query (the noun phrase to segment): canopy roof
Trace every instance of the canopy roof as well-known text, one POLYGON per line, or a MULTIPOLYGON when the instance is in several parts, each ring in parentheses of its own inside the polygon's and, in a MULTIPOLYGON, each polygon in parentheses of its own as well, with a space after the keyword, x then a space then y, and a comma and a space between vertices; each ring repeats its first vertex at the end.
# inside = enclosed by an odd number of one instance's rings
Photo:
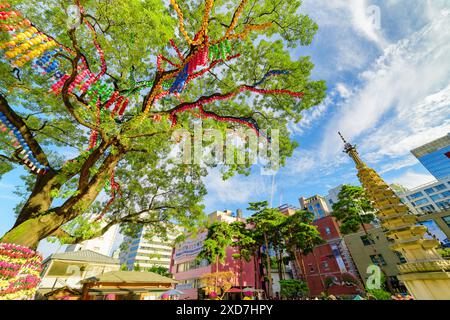
POLYGON ((126 283, 141 284, 155 283, 156 284, 173 284, 178 283, 176 280, 166 277, 160 275, 152 272, 126 271, 112 271, 82 280, 81 283, 107 283, 122 284, 126 283))
POLYGON ((60 253, 53 254, 48 257, 44 262, 45 263, 50 260, 59 260, 76 261, 92 263, 107 264, 112 264, 117 265, 119 264, 119 260, 110 257, 90 250, 79 250, 79 251, 60 253))

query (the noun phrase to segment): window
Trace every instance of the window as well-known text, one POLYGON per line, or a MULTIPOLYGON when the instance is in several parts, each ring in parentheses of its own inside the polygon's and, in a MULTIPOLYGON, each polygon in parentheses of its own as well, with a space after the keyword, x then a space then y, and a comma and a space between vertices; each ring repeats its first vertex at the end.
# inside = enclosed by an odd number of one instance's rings
POLYGON ((433 188, 429 188, 424 190, 427 194, 431 194, 435 192, 433 188))
POLYGON ((444 216, 446 217, 442 217, 443 221, 447 224, 448 227, 450 227, 450 216, 444 216))
POLYGON ((328 200, 330 205, 333 205, 334 203, 332 199, 330 199, 328 200))
POLYGON ((435 212, 436 210, 436 208, 432 205, 431 204, 420 208, 420 210, 424 213, 428 213, 435 212))
POLYGON ((321 207, 320 203, 318 203, 314 206, 316 206, 316 208, 320 209, 321 207))
POLYGON ((414 199, 415 199, 419 198, 423 196, 423 193, 422 192, 418 192, 413 194, 412 194, 409 196, 408 197, 409 200, 414 199))
POLYGON ((443 194, 435 194, 437 195, 432 195, 431 198, 433 201, 437 201, 443 198, 444 198, 443 194))
POLYGON ((364 245, 364 246, 368 246, 374 244, 373 238, 372 240, 369 236, 365 235, 360 237, 364 245))
POLYGON ((324 269, 328 270, 329 269, 329 265, 327 261, 322 261, 322 265, 324 269))
POLYGON ((325 228, 325 232, 327 235, 331 234, 331 231, 329 227, 327 227, 325 228))
POLYGON ((314 273, 315 271, 313 266, 312 265, 312 264, 307 265, 309 266, 310 273, 314 273))
POLYGON ((321 216, 321 218, 325 216, 324 210, 320 209, 318 210, 319 216, 320 218, 321 216))
POLYGON ((414 202, 415 206, 419 206, 425 204, 429 203, 428 202, 428 199, 424 198, 425 199, 421 199, 414 202))
POLYGON ((443 197, 450 197, 450 190, 448 191, 446 191, 442 193, 443 197))
POLYGON ((447 189, 445 185, 443 184, 439 184, 441 185, 435 186, 435 188, 438 192, 439 191, 447 189))
POLYGON ((386 264, 386 262, 381 254, 377 254, 379 255, 371 255, 370 257, 372 262, 376 265, 380 266, 380 264, 383 266, 387 265, 386 264))
POLYGON ((398 251, 394 251, 397 256, 398 257, 401 264, 403 264, 407 262, 403 255, 399 252, 398 251))
POLYGON ((450 208, 450 200, 446 200, 442 201, 435 204, 441 209, 445 210, 450 208))

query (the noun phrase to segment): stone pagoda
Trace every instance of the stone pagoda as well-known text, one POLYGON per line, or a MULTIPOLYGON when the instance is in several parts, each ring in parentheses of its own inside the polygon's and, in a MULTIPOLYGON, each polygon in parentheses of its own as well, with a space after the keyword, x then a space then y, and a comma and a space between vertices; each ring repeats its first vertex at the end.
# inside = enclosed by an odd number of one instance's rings
POLYGON ((377 211, 377 216, 380 220, 383 228, 387 230, 386 235, 392 242, 391 249, 399 252, 403 255, 407 262, 398 266, 400 275, 397 277, 404 282, 409 292, 418 300, 450 300, 450 260, 444 260, 435 249, 439 246, 439 241, 434 239, 427 239, 423 236, 427 233, 427 227, 417 224, 417 217, 409 212, 408 208, 377 173, 362 161, 355 146, 345 141, 344 137, 339 133, 345 144, 345 151, 355 162, 358 173, 358 177, 368 197, 377 211))

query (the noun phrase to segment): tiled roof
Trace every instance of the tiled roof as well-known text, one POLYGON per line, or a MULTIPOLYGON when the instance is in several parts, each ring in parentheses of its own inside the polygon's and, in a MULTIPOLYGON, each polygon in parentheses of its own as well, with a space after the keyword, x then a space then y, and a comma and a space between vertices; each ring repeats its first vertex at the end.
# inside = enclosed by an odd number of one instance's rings
POLYGON ((112 271, 92 277, 86 279, 81 281, 81 283, 90 282, 127 283, 177 283, 177 281, 173 279, 166 277, 160 275, 152 272, 126 271, 112 271))
POLYGON ((95 263, 110 264, 119 264, 119 260, 110 257, 90 250, 80 250, 80 251, 60 253, 53 254, 45 260, 62 260, 79 261, 95 263))

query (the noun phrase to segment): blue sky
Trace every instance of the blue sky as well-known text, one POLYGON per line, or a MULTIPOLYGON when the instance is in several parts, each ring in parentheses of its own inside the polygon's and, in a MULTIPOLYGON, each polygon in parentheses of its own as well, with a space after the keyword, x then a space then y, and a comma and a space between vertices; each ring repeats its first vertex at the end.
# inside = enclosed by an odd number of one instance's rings
POLYGON ((236 177, 223 182, 217 172, 212 172, 207 179, 209 193, 205 202, 208 211, 239 208, 246 209, 248 201, 271 200, 274 207, 285 203, 299 206, 298 198, 302 196, 325 195, 329 189, 343 183, 358 184, 355 168, 348 156, 342 152, 342 144, 336 132, 341 131, 351 143, 356 143, 364 160, 379 172, 388 183, 400 183, 410 188, 435 180, 428 172, 410 153, 411 149, 444 135, 450 131, 450 26, 450 5, 449 1, 397 0, 372 1, 358 0, 305 0, 302 12, 310 15, 320 27, 312 46, 299 48, 291 56, 310 55, 316 67, 312 76, 316 79, 326 79, 328 87, 328 96, 323 104, 304 113, 302 121, 297 125, 292 125, 291 129, 300 146, 284 168, 279 171, 272 189, 272 177, 256 174, 249 177, 236 177))
MULTIPOLYGON (((354 165, 342 151, 342 144, 336 132, 341 131, 351 142, 357 144, 361 155, 368 164, 380 172, 388 183, 400 183, 408 187, 415 187, 434 179, 408 151, 414 148, 450 132, 450 3, 446 0, 391 0, 377 1, 355 0, 305 0, 301 12, 310 15, 319 25, 319 30, 311 47, 302 47, 292 52, 292 56, 310 55, 316 66, 312 78, 327 80, 328 96, 323 104, 305 112, 301 122, 290 127, 295 138, 300 144, 294 155, 277 174, 272 189, 272 177, 256 173, 248 177, 238 176, 223 182, 218 171, 212 171, 205 181, 209 191, 205 201, 206 211, 246 208, 249 201, 272 200, 273 207, 286 203, 297 206, 299 196, 325 195, 329 189, 343 183, 358 184, 354 165)), ((23 173, 23 168, 6 174, 0 182, 0 234, 6 232, 14 223, 13 207, 20 201, 13 193, 16 186, 20 184, 19 175, 23 173)), ((50 246, 43 251, 49 252, 50 246)))

